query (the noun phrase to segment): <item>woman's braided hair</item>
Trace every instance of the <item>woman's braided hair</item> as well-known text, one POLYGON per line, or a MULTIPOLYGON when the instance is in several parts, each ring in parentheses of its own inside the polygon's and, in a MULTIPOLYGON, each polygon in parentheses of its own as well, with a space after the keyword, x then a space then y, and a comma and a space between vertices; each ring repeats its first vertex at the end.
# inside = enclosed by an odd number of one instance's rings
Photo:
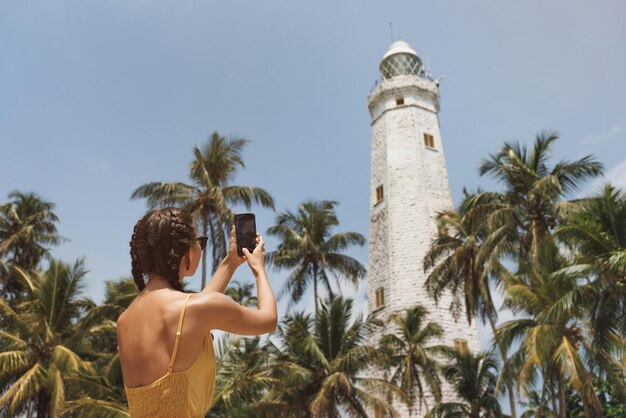
POLYGON ((130 250, 133 278, 140 291, 145 287, 144 274, 154 273, 166 278, 173 288, 184 292, 179 276, 180 261, 197 235, 193 220, 190 214, 183 210, 173 207, 151 209, 135 225, 130 243, 130 250))

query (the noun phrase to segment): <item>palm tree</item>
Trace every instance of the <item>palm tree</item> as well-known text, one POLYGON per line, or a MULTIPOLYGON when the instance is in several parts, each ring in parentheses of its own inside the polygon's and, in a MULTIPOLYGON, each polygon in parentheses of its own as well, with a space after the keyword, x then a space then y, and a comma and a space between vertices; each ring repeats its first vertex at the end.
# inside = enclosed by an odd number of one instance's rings
POLYGON ((495 390, 497 375, 497 361, 488 353, 479 353, 474 355, 469 351, 460 351, 448 347, 447 354, 450 362, 442 367, 443 376, 454 388, 461 402, 445 402, 437 404, 425 417, 430 418, 440 417, 445 418, 461 417, 476 418, 491 418, 504 417, 495 394, 495 390))
POLYGON ((365 324, 359 316, 350 324, 352 313, 352 299, 337 297, 321 302, 319 311, 313 320, 309 314, 296 313, 285 318, 281 323, 277 332, 283 347, 277 356, 279 360, 294 363, 307 372, 300 370, 294 375, 293 370, 281 371, 277 377, 282 383, 271 395, 289 405, 290 409, 282 416, 297 417, 339 417, 341 413, 357 417, 367 417, 366 408, 373 408, 384 412, 386 416, 398 416, 391 404, 378 394, 392 393, 406 402, 406 395, 396 386, 382 379, 360 377, 372 361, 378 361, 379 355, 375 347, 365 344, 365 324))
POLYGON ((297 213, 286 211, 277 216, 276 224, 268 229, 267 234, 277 236, 282 240, 275 251, 266 254, 266 264, 281 268, 293 269, 287 278, 279 296, 289 293, 292 302, 299 302, 310 282, 313 283, 315 311, 318 312, 318 280, 322 283, 331 297, 334 295, 327 272, 333 273, 337 286, 340 290, 339 278, 343 279, 356 286, 365 276, 366 268, 357 260, 340 252, 354 244, 363 246, 366 241, 363 235, 355 232, 345 232, 332 235, 330 229, 339 224, 334 207, 339 202, 323 200, 321 201, 306 201, 300 205, 297 213))
MULTIPOLYGON (((54 203, 45 200, 34 193, 26 193, 16 190, 7 195, 11 201, 0 206, 0 258, 5 258, 10 262, 24 269, 29 270, 36 267, 44 256, 49 255, 48 245, 57 245, 67 239, 57 233, 56 223, 60 220, 53 211, 55 207, 54 203)), ((11 303, 18 297, 23 289, 19 286, 19 281, 10 274, 5 274, 6 280, 2 288, 2 295, 11 303)))
POLYGON ((212 405, 209 412, 209 416, 224 417, 248 417, 275 416, 285 410, 287 406, 283 403, 272 401, 267 395, 270 389, 281 383, 273 376, 275 368, 287 368, 293 365, 279 363, 272 358, 272 350, 262 344, 260 337, 231 339, 227 338, 218 346, 226 348, 218 350, 218 354, 216 387, 212 405))
MULTIPOLYGON (((268 192, 258 187, 231 185, 238 166, 245 167, 241 154, 245 145, 250 141, 240 137, 224 137, 214 132, 207 143, 200 148, 194 147, 194 159, 190 165, 190 177, 192 184, 177 182, 150 182, 139 187, 131 194, 131 199, 146 198, 149 209, 162 205, 180 205, 191 213, 199 221, 203 235, 208 235, 212 246, 212 275, 216 271, 221 260, 226 256, 228 232, 234 221, 234 214, 228 205, 243 203, 249 211, 253 199, 264 207, 274 209, 274 200, 268 192)), ((202 265, 202 289, 206 283, 206 252, 203 252, 202 265)))
MULTIPOLYGON (((496 281, 496 286, 500 281, 499 276, 507 273, 501 266, 499 261, 502 257, 510 256, 520 265, 529 261, 537 263, 540 243, 553 238, 551 232, 557 224, 559 215, 565 204, 561 202, 561 198, 571 191, 577 190, 582 182, 602 173, 602 164, 587 156, 573 162, 563 160, 551 167, 547 163, 552 146, 559 136, 554 132, 541 132, 536 137, 535 142, 531 150, 518 143, 506 143, 498 153, 483 161, 480 167, 480 175, 491 174, 506 187, 503 192, 479 192, 468 198, 464 203, 473 217, 477 217, 485 228, 482 244, 484 248, 480 258, 489 264, 490 274, 496 281)), ((512 383, 507 382, 512 414, 516 414, 514 403, 512 383)), ((485 309, 493 329, 495 319, 494 310, 485 309)), ((505 351, 500 346, 500 352, 505 363, 507 359, 505 351)), ((467 243, 473 245, 472 235, 467 243)), ((472 260, 465 255, 461 253, 465 260, 472 260)), ((473 249, 464 248, 473 254, 473 249)), ((485 303, 489 301, 483 297, 485 303)))
MULTIPOLYGON (((464 190, 465 197, 458 211, 444 211, 437 215, 438 233, 424 259, 424 271, 430 271, 425 284, 430 296, 438 303, 442 295, 448 294, 453 298, 449 307, 456 321, 464 308, 469 326, 475 316, 480 315, 484 324, 487 317, 494 335, 497 327, 497 310, 493 302, 490 287, 490 280, 494 281, 495 287, 500 285, 498 278, 503 268, 500 264, 499 257, 503 250, 497 246, 503 242, 500 235, 506 228, 491 232, 487 230, 485 213, 472 207, 475 199, 464 190)), ((516 418, 516 405, 514 389, 511 381, 507 378, 506 382, 512 418, 516 418)), ((499 346, 502 362, 508 362, 507 354, 503 347, 499 346)))
MULTIPOLYGON (((594 386, 599 397, 606 417, 626 417, 626 404, 622 399, 624 393, 620 393, 620 389, 597 375, 594 379, 594 386)), ((567 393, 567 406, 568 418, 585 418, 588 416, 578 394, 570 389, 567 393)))
POLYGON ((550 232, 557 224, 561 197, 572 191, 577 190, 583 181, 601 174, 603 166, 589 155, 572 162, 563 160, 551 167, 546 164, 552 147, 558 136, 555 132, 542 132, 536 136, 534 145, 531 151, 519 143, 506 143, 498 153, 483 161, 480 167, 480 175, 490 174, 505 185, 505 190, 501 193, 488 192, 475 194, 475 206, 485 205, 484 210, 489 212, 488 222, 491 230, 498 231, 501 238, 508 242, 501 247, 509 247, 510 255, 520 262, 537 259, 540 243, 551 238, 550 232))
POLYGON ((241 305, 249 307, 257 307, 257 297, 253 295, 253 290, 255 287, 252 283, 248 283, 244 284, 236 280, 232 281, 230 286, 226 289, 224 293, 231 298, 241 305))
POLYGON ((534 418, 549 417, 553 416, 551 409, 549 407, 546 397, 545 390, 540 393, 537 391, 531 391, 528 395, 528 400, 520 403, 525 409, 524 413, 519 418, 534 418))
POLYGON ((290 367, 279 367, 275 368, 273 375, 280 383, 272 388, 267 398, 286 404, 288 408, 274 416, 281 417, 293 417, 310 418, 311 414, 308 408, 312 395, 319 385, 319 377, 324 371, 317 372, 318 368, 314 364, 315 358, 310 349, 316 346, 312 340, 313 317, 309 313, 299 312, 292 312, 283 318, 275 333, 279 339, 278 344, 270 339, 267 347, 273 352, 273 362, 290 365, 290 367))
POLYGON ((505 305, 519 318, 502 323, 496 332, 496 341, 508 350, 514 340, 521 340, 521 345, 512 355, 508 364, 503 365, 505 369, 513 370, 517 373, 519 386, 529 393, 532 389, 538 376, 542 376, 543 384, 553 389, 552 398, 559 401, 552 406, 560 418, 566 416, 565 396, 567 384, 579 393, 589 416, 602 416, 602 409, 593 387, 592 375, 585 363, 584 353, 591 353, 593 349, 586 340, 581 319, 585 313, 582 305, 570 306, 566 309, 559 310, 559 316, 555 315, 554 307, 563 297, 577 287, 577 280, 571 275, 560 274, 568 264, 555 245, 548 240, 540 246, 536 262, 523 264, 519 274, 506 278, 506 294, 505 305))
POLYGON ((98 314, 89 311, 94 305, 92 301, 78 297, 86 272, 83 259, 79 259, 71 266, 51 258, 48 270, 44 274, 36 271, 29 273, 19 267, 13 266, 13 272, 27 292, 25 300, 12 308, 4 299, 0 298, 0 309, 7 320, 7 325, 0 333, 0 379, 3 391, 0 397, 0 414, 11 415, 26 413, 30 416, 49 417, 82 410, 81 416, 128 416, 125 404, 113 401, 117 396, 98 375, 94 362, 99 358, 100 353, 92 346, 93 336, 99 335, 102 324, 98 314), (95 393, 102 395, 98 400, 89 395, 95 393))
MULTIPOLYGON (((118 308, 110 319, 117 321, 119 316, 132 302, 139 293, 137 286, 132 277, 122 277, 117 280, 105 280, 105 298, 103 304, 118 308)), ((187 284, 184 281, 183 285, 187 284)))
POLYGON ((621 397, 622 401, 626 401, 626 385, 623 378, 625 367, 620 362, 623 358, 626 347, 626 193, 609 184, 598 195, 580 200, 578 208, 570 212, 558 227, 556 232, 561 242, 575 253, 575 265, 570 267, 566 272, 576 275, 585 274, 588 282, 571 290, 555 307, 554 312, 557 317, 561 311, 570 309, 573 304, 585 306, 590 322, 589 326, 591 339, 590 343, 595 349, 589 353, 596 375, 606 375, 621 397))
POLYGON ((437 403, 442 399, 441 383, 438 373, 438 362, 437 357, 443 346, 432 344, 437 340, 441 339, 444 334, 444 330, 438 323, 431 321, 427 323, 428 310, 420 304, 415 307, 391 314, 384 327, 394 326, 398 331, 385 334, 381 337, 379 350, 384 357, 383 363, 391 375, 389 381, 399 386, 409 397, 409 408, 412 412, 413 407, 418 399, 420 410, 423 406, 428 407, 426 387, 437 403))
POLYGON ((95 385, 90 382, 84 384, 84 395, 79 400, 66 402, 64 410, 68 416, 92 416, 96 417, 107 416, 127 416, 123 379, 119 355, 117 348, 117 321, 120 315, 131 303, 138 294, 138 289, 132 277, 123 277, 116 280, 105 280, 105 297, 102 304, 96 306, 93 302, 88 303, 85 317, 81 320, 82 328, 90 330, 86 337, 92 350, 99 354, 92 362, 93 367, 97 370, 99 378, 95 385))

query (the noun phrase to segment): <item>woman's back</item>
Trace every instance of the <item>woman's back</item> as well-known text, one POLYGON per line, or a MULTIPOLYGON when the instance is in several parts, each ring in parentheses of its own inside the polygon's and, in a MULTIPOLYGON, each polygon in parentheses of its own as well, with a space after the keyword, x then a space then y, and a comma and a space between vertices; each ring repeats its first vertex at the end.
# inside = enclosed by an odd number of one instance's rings
POLYGON ((173 207, 151 209, 135 225, 130 243, 132 274, 140 293, 117 321, 118 348, 131 417, 159 417, 204 416, 211 404, 215 382, 215 354, 210 330, 221 330, 242 335, 256 335, 275 331, 277 322, 276 302, 264 268, 264 241, 258 232, 253 252, 243 247, 243 256, 238 255, 235 224, 231 229, 228 251, 208 284, 198 293, 186 294, 182 285, 183 279, 195 274, 209 237, 198 235, 198 230, 189 212, 173 207), (223 294, 235 270, 246 260, 257 282, 257 309, 242 306, 223 294))
POLYGON ((139 295, 131 305, 118 319, 118 341, 126 394, 128 399, 131 416, 203 416, 210 405, 215 381, 215 357, 211 334, 196 324, 189 299, 194 295, 166 289, 162 289, 139 295), (177 342, 177 330, 181 331, 177 342))

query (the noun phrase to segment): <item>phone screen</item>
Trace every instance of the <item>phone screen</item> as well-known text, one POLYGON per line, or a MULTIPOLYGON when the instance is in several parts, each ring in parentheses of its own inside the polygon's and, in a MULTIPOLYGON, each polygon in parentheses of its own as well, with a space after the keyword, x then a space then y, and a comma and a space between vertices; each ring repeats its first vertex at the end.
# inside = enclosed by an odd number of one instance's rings
POLYGON ((245 246, 250 252, 253 252, 255 247, 256 233, 256 228, 254 215, 245 215, 236 218, 236 235, 238 255, 243 256, 242 250, 245 246))

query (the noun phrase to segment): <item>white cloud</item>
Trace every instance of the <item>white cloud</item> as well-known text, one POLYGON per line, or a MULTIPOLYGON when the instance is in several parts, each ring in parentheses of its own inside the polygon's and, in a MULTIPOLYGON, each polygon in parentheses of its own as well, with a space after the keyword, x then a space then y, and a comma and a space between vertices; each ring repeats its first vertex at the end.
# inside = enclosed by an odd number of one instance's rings
POLYGON ((611 128, 605 131, 601 132, 591 133, 582 138, 581 142, 585 144, 594 145, 598 145, 603 144, 612 140, 626 133, 626 129, 625 131, 619 124, 614 124, 611 128))
POLYGON ((594 181, 587 187, 580 191, 577 197, 597 195, 608 182, 615 186, 624 190, 626 190, 626 159, 623 159, 606 173, 603 177, 599 178, 594 181))
POLYGON ((626 189, 626 159, 624 159, 614 167, 605 175, 604 179, 604 183, 609 182, 623 189, 626 189))

